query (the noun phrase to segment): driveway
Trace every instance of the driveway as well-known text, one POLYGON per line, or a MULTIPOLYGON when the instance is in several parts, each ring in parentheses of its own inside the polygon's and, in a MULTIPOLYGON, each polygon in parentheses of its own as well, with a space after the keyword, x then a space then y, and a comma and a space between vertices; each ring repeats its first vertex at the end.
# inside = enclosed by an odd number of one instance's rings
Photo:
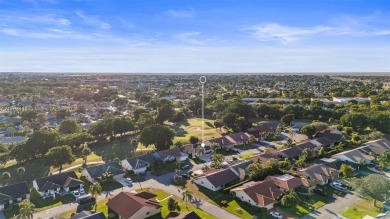
POLYGON ((324 206, 320 208, 315 210, 307 215, 301 218, 304 219, 320 219, 339 218, 345 218, 339 214, 341 212, 350 206, 362 199, 356 195, 352 194, 348 194, 344 197, 338 197, 334 202, 327 204, 324 206))

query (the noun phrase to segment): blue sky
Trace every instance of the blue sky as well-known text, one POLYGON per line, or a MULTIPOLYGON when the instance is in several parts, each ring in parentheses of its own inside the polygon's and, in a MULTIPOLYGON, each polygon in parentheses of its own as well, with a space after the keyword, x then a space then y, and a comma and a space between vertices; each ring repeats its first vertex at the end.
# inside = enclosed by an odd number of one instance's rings
POLYGON ((351 72, 390 72, 390 4, 384 0, 224 0, 50 0, 0 0, 0 72, 167 72, 351 72))

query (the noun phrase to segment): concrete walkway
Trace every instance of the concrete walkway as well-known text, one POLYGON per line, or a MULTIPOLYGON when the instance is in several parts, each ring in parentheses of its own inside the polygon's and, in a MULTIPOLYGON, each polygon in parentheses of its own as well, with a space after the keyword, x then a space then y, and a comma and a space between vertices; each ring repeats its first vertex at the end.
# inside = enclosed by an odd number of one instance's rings
MULTIPOLYGON (((181 190, 177 187, 171 185, 171 180, 174 174, 175 173, 170 173, 165 175, 151 178, 141 183, 142 188, 150 188, 161 189, 172 195, 182 198, 182 192, 185 190, 181 190)), ((198 204, 200 209, 205 211, 218 218, 233 219, 238 219, 238 217, 233 214, 218 207, 208 202, 197 197, 194 197, 195 202, 198 204)), ((38 212, 34 214, 34 218, 46 218, 64 213, 70 211, 76 211, 78 204, 76 203, 71 203, 52 208, 44 211, 38 212)), ((133 191, 141 188, 139 183, 134 182, 132 187, 123 187, 113 191, 109 192, 108 194, 104 193, 100 195, 97 199, 97 201, 107 200, 108 196, 114 197, 122 191, 129 192, 135 192, 133 191)), ((146 177, 149 178, 149 176, 146 177)))

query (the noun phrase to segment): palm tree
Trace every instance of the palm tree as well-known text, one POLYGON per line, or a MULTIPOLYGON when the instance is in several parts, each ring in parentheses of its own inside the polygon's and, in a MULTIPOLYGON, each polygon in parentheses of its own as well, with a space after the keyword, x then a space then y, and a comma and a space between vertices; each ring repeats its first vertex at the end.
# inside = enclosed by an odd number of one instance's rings
POLYGON ((138 146, 138 141, 136 139, 132 139, 131 142, 131 152, 133 156, 135 156, 135 152, 138 146))
POLYGON ((168 204, 167 202, 168 209, 171 213, 172 212, 176 210, 177 210, 178 206, 178 202, 176 201, 172 198, 172 197, 168 199, 168 204))
POLYGON ((26 199, 20 203, 19 204, 19 217, 21 217, 23 219, 28 219, 33 218, 33 215, 35 211, 35 205, 32 203, 31 203, 29 199, 26 199))
POLYGON ((195 150, 197 152, 195 152, 198 156, 199 157, 203 155, 204 153, 204 148, 203 147, 199 145, 200 146, 197 146, 195 150))
POLYGON ((17 173, 20 177, 21 179, 22 177, 25 172, 25 168, 24 167, 21 167, 17 168, 17 173))
MULTIPOLYGON (((92 195, 95 199, 96 201, 98 197, 101 193, 102 191, 102 188, 100 184, 98 183, 100 182, 95 182, 91 184, 89 188, 89 193, 92 194, 92 195)), ((96 203, 95 206, 95 210, 96 212, 97 205, 96 203)))
POLYGON ((188 204, 187 206, 188 201, 192 201, 193 200, 193 196, 191 191, 187 189, 188 190, 186 190, 182 193, 183 197, 183 200, 187 201, 186 202, 186 208, 188 208, 188 204))

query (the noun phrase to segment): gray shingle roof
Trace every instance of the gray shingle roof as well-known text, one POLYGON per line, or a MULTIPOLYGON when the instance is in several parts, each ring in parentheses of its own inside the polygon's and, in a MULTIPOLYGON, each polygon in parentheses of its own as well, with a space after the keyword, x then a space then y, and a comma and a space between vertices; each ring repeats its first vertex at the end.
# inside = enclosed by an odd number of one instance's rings
POLYGON ((125 173, 120 165, 116 162, 109 162, 111 163, 107 163, 91 167, 86 168, 86 169, 90 176, 94 179, 98 177, 101 177, 104 173, 109 172, 113 174, 114 176, 117 175, 125 173))

